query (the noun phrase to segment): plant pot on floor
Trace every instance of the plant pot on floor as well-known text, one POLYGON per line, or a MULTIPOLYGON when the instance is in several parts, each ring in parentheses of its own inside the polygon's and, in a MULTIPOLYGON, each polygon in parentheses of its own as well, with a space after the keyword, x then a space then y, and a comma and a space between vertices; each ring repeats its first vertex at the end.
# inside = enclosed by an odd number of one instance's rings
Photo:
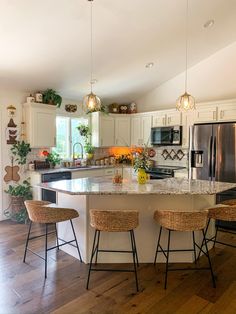
POLYGON ((24 197, 18 196, 11 196, 11 220, 17 222, 22 223, 26 223, 28 219, 28 216, 26 208, 24 202, 24 197))

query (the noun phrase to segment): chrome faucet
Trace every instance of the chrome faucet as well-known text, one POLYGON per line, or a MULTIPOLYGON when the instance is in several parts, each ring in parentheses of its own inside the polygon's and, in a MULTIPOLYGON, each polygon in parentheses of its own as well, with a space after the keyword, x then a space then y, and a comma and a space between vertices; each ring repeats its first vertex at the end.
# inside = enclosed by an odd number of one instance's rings
POLYGON ((81 148, 81 156, 83 160, 83 147, 81 143, 80 142, 76 142, 73 146, 72 152, 73 158, 73 164, 75 164, 75 159, 76 161, 75 154, 75 149, 76 145, 78 145, 79 144, 81 148))

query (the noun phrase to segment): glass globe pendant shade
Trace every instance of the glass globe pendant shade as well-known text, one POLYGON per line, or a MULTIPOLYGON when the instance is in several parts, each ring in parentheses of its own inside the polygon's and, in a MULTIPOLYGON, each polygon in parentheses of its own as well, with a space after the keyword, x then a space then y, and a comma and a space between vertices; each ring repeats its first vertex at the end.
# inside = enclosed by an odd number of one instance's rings
POLYGON ((184 94, 179 97, 176 103, 176 106, 177 110, 182 111, 186 111, 196 109, 195 101, 194 97, 189 94, 186 91, 184 94))
POLYGON ((101 101, 99 97, 97 96, 92 92, 91 93, 85 96, 84 99, 84 105, 86 108, 88 110, 92 112, 96 111, 100 111, 101 109, 101 101))

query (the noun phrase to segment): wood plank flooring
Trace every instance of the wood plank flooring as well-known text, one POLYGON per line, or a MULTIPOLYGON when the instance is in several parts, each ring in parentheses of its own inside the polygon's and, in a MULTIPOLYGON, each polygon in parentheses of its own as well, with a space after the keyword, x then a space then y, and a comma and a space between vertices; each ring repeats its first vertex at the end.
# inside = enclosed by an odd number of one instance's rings
MULTIPOLYGON (((182 314, 203 313, 236 313, 236 249, 220 246, 211 251, 212 264, 216 275, 217 289, 212 288, 211 278, 208 271, 197 272, 193 271, 171 272, 169 275, 167 291, 163 290, 164 272, 164 265, 141 264, 138 271, 140 287, 140 292, 135 294, 135 285, 133 273, 118 273, 100 272, 92 273, 89 291, 85 289, 88 266, 81 263, 77 260, 61 251, 57 253, 56 250, 50 253, 48 268, 48 278, 44 281, 44 262, 29 252, 27 258, 27 264, 22 263, 23 250, 28 227, 8 221, 0 222, 0 314, 21 314, 46 313, 61 314, 82 313, 117 314, 130 313, 134 314, 143 313, 175 313, 182 314)), ((44 240, 36 240, 30 246, 39 253, 43 254, 44 240)), ((236 244, 236 235, 222 234, 220 238, 236 244)), ((207 260, 203 257, 199 261, 200 266, 207 266, 207 260)), ((40 227, 36 226, 35 232, 39 231, 40 227)), ((52 244, 55 240, 51 235, 52 244)))

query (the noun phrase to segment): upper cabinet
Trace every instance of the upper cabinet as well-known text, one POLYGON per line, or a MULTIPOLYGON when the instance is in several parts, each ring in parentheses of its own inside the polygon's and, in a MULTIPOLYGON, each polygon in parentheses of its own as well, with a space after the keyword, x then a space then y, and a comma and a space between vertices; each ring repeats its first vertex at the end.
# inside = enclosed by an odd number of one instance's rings
POLYGON ((32 148, 51 147, 56 146, 56 106, 48 105, 40 103, 29 103, 24 104, 24 108, 26 127, 26 135, 27 141, 31 146, 32 148))
POLYGON ((130 146, 130 116, 118 116, 120 117, 115 117, 115 145, 118 146, 130 146))
POLYGON ((153 114, 153 122, 152 126, 154 127, 171 126, 177 125, 181 125, 182 122, 181 112, 178 111, 174 109, 175 110, 167 110, 159 111, 153 114))
POLYGON ((231 102, 233 103, 222 104, 218 105, 218 120, 221 121, 236 121, 236 102, 231 102))
POLYGON ((150 138, 152 123, 152 115, 150 114, 136 114, 138 115, 133 115, 131 118, 131 145, 141 146, 142 145, 150 143, 150 138))
POLYGON ((217 106, 215 105, 201 105, 196 107, 198 108, 197 109, 194 113, 194 123, 214 122, 218 121, 217 120, 217 106))
POLYGON ((104 114, 100 112, 95 112, 91 114, 91 118, 92 138, 92 145, 95 147, 99 147, 114 146, 115 144, 115 121, 113 116, 104 114))

